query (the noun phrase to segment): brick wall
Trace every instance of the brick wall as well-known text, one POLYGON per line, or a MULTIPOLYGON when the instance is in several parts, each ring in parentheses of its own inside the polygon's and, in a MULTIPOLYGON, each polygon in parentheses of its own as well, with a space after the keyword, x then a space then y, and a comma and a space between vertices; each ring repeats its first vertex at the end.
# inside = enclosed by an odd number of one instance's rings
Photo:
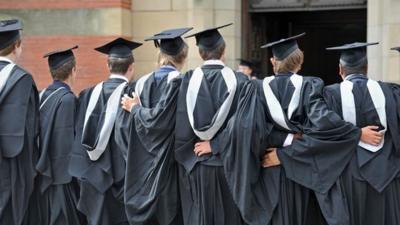
POLYGON ((78 74, 73 89, 76 93, 85 88, 107 78, 108 74, 106 63, 107 57, 93 49, 115 38, 111 36, 107 37, 95 36, 32 36, 23 38, 23 53, 19 64, 30 72, 31 72, 39 88, 42 89, 52 82, 48 67, 47 58, 43 58, 44 54, 53 50, 71 47, 75 45, 79 45, 79 49, 73 50, 76 58, 78 74))
POLYGON ((78 75, 75 83, 73 87, 74 92, 77 94, 83 89, 93 85, 107 78, 108 74, 106 63, 106 56, 93 49, 120 36, 127 38, 131 37, 131 23, 130 25, 131 0, 20 0, 13 1, 7 0, 0 0, 0 19, 5 19, 16 18, 21 20, 24 26, 23 33, 23 53, 19 63, 22 67, 31 72, 40 90, 46 87, 52 82, 48 67, 47 60, 43 58, 43 55, 51 51, 71 47, 78 44, 80 48, 75 51, 77 62, 78 75))
POLYGON ((99 8, 118 7, 130 9, 131 7, 131 0, 0 0, 0 9, 66 9, 89 8, 99 8))

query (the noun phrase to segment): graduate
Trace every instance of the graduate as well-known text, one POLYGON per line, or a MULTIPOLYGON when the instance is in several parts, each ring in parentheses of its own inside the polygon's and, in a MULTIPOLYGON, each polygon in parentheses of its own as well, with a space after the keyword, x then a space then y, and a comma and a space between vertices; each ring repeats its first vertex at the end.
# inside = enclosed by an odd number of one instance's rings
POLYGON ((238 59, 240 60, 238 67, 238 72, 240 72, 248 76, 250 80, 251 79, 257 79, 257 62, 253 60, 238 59))
POLYGON ((273 159, 277 159, 277 165, 281 164, 283 168, 282 172, 287 178, 281 177, 281 194, 275 219, 284 224, 350 224, 345 200, 341 188, 339 177, 350 160, 360 139, 365 142, 374 143, 379 137, 379 133, 369 126, 360 129, 347 122, 343 121, 335 112, 330 110, 323 99, 323 83, 321 79, 314 77, 301 76, 296 73, 301 69, 304 55, 295 40, 305 35, 301 34, 296 36, 270 43, 263 46, 267 48, 271 47, 273 55, 271 59, 275 75, 264 79, 262 88, 271 118, 278 126, 287 131, 302 134, 302 138, 294 141, 290 146, 273 150, 266 155, 266 166, 274 165, 273 159))
POLYGON ((30 196, 34 188, 35 166, 38 151, 37 140, 39 133, 39 104, 37 88, 30 73, 25 70, 16 64, 20 58, 22 53, 21 36, 22 25, 20 21, 16 20, 1 20, 0 25, 0 125, 0 220, 0 224, 15 225, 21 224, 27 209, 30 196))
POLYGON ((235 112, 240 91, 248 78, 243 74, 235 72, 224 64, 226 43, 218 30, 232 24, 228 24, 198 32, 186 37, 195 37, 200 56, 204 61, 203 65, 189 71, 183 75, 177 105, 175 132, 175 157, 178 163, 179 179, 179 187, 183 216, 183 225, 227 225, 244 224, 239 210, 234 201, 226 179, 223 164, 216 148, 211 153, 210 141, 223 130, 230 118, 235 112))
POLYGON ((357 42, 327 49, 340 52, 339 69, 339 74, 343 82, 325 87, 324 92, 325 99, 330 108, 339 114, 342 118, 358 127, 372 126, 383 138, 376 137, 373 144, 360 141, 356 147, 341 177, 342 188, 347 200, 351 225, 371 225, 379 224, 392 225, 400 223, 400 139, 400 103, 399 86, 374 80, 368 77, 367 47, 379 43, 364 43, 357 42))
POLYGON ((114 140, 114 125, 122 93, 133 74, 134 70, 134 59, 132 50, 140 46, 141 43, 129 41, 122 38, 118 38, 100 47, 95 49, 104 54, 108 55, 108 66, 110 73, 109 79, 99 83, 95 86, 82 91, 79 97, 76 127, 76 138, 69 168, 70 173, 79 180, 80 186, 80 197, 78 203, 78 208, 87 218, 89 225, 113 225, 128 224, 123 201, 123 193, 125 170, 125 161, 122 152, 114 140))
POLYGON ((68 173, 68 164, 71 150, 73 146, 75 135, 75 122, 76 98, 71 89, 76 76, 76 61, 72 50, 78 48, 78 45, 71 48, 53 51, 44 56, 48 61, 51 75, 54 82, 40 93, 40 137, 39 141, 40 145, 40 155, 36 167, 38 174, 36 178, 34 195, 31 199, 26 224, 66 225, 71 224, 79 225, 81 217, 76 207, 78 201, 77 184, 68 173))
POLYGON ((133 99, 126 94, 122 99, 122 107, 131 114, 130 120, 121 122, 130 123, 131 128, 127 154, 127 168, 125 178, 125 197, 126 211, 130 224, 167 225, 182 224, 178 187, 178 179, 177 168, 174 158, 174 134, 177 99, 181 78, 178 77, 186 61, 188 50, 188 46, 181 37, 193 28, 177 28, 163 31, 144 40, 152 41, 159 50, 158 55, 158 69, 142 77, 133 84, 133 99))

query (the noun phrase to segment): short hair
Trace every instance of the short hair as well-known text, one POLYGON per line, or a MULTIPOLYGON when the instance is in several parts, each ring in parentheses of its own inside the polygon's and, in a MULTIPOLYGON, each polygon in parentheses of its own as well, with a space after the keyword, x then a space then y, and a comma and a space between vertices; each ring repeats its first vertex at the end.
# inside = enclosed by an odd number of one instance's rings
POLYGON ((73 58, 62 65, 54 69, 50 69, 50 72, 53 79, 56 80, 64 81, 68 79, 73 69, 76 65, 76 62, 74 58, 73 58))
POLYGON ((109 57, 108 58, 108 63, 109 69, 111 73, 120 74, 125 74, 128 70, 129 66, 134 63, 134 59, 132 55, 130 56, 125 58, 109 57))
POLYGON ((304 61, 304 53, 299 49, 294 50, 289 56, 282 60, 283 61, 276 60, 276 64, 274 68, 274 70, 275 74, 282 73, 287 73, 292 72, 298 67, 302 65, 304 61))
POLYGON ((225 42, 222 42, 222 43, 213 49, 211 50, 207 50, 201 47, 199 47, 199 53, 201 57, 204 61, 208 60, 219 59, 221 58, 225 50, 226 46, 225 42))
POLYGON ((15 49, 16 48, 20 46, 21 44, 21 40, 19 37, 18 39, 14 41, 14 42, 10 44, 6 47, 0 50, 0 56, 6 56, 12 53, 15 49))
POLYGON ((351 67, 340 64, 341 65, 345 76, 347 76, 353 74, 364 74, 364 76, 367 72, 368 67, 368 63, 366 60, 365 62, 359 65, 351 67))
POLYGON ((161 51, 158 52, 158 66, 163 66, 168 65, 173 66, 176 68, 181 68, 183 65, 187 57, 188 53, 188 47, 186 43, 184 43, 184 45, 180 52, 179 53, 175 55, 171 55, 164 53, 161 51))

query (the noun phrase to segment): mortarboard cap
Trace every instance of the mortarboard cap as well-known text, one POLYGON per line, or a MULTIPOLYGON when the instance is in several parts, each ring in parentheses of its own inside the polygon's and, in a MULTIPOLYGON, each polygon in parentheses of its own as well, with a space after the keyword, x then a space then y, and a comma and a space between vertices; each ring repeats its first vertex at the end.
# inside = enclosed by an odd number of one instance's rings
POLYGON ((196 39, 196 45, 200 48, 207 50, 211 50, 215 48, 221 44, 225 42, 218 30, 219 29, 232 25, 234 23, 230 23, 225 25, 217 27, 204 30, 188 36, 186 36, 186 38, 193 37, 193 35, 196 39))
POLYGON ((135 42, 126 40, 122 38, 118 38, 106 44, 94 49, 102 53, 109 55, 109 57, 122 58, 126 58, 132 56, 132 50, 142 45, 142 43, 135 42))
POLYGON ((153 40, 155 44, 156 47, 159 47, 162 52, 167 54, 170 55, 176 55, 181 51, 185 44, 181 36, 189 31, 194 28, 179 28, 177 29, 171 29, 163 31, 160 33, 156 34, 151 37, 150 37, 144 40, 146 41, 153 40))
POLYGON ((54 70, 61 66, 70 60, 74 59, 74 55, 72 50, 78 48, 77 44, 76 46, 66 49, 58 50, 48 53, 45 56, 44 54, 44 58, 48 57, 48 62, 50 69, 54 70))
POLYGON ((297 39, 305 35, 307 33, 303 33, 301 34, 277 41, 265 44, 266 45, 261 46, 261 48, 272 48, 272 52, 274 57, 281 61, 285 59, 287 57, 293 52, 299 48, 297 43, 297 39))
POLYGON ((20 21, 18 20, 4 20, 0 21, 0 50, 5 48, 16 41, 19 37, 20 35, 20 30, 22 30, 22 25, 20 21))
POLYGON ((400 52, 400 47, 394 47, 392 48, 391 49, 391 50, 395 50, 399 52, 400 52))
POLYGON ((326 48, 326 50, 332 50, 341 51, 340 62, 343 66, 354 67, 356 67, 367 63, 367 54, 366 47, 372 45, 376 45, 380 42, 368 43, 354 42, 356 43, 346 44, 341 46, 326 48))
POLYGON ((250 68, 253 68, 254 64, 252 61, 243 59, 238 59, 240 60, 239 65, 246 66, 250 68))

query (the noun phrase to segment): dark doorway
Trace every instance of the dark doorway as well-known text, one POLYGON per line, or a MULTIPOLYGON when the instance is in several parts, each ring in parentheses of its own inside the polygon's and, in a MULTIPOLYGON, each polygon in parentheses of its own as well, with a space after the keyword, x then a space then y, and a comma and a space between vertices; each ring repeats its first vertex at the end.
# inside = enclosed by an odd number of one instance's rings
POLYGON ((262 44, 305 32, 308 34, 299 40, 300 48, 305 52, 305 61, 302 69, 299 73, 305 75, 322 77, 326 84, 334 83, 340 81, 338 74, 338 53, 332 52, 327 52, 324 48, 351 42, 360 41, 366 41, 367 14, 366 9, 350 9, 346 10, 312 11, 280 12, 250 13, 248 19, 248 30, 249 35, 245 40, 243 53, 248 58, 252 58, 262 60, 262 71, 265 76, 273 73, 269 61, 271 54, 269 50, 263 50, 259 48, 262 44))

